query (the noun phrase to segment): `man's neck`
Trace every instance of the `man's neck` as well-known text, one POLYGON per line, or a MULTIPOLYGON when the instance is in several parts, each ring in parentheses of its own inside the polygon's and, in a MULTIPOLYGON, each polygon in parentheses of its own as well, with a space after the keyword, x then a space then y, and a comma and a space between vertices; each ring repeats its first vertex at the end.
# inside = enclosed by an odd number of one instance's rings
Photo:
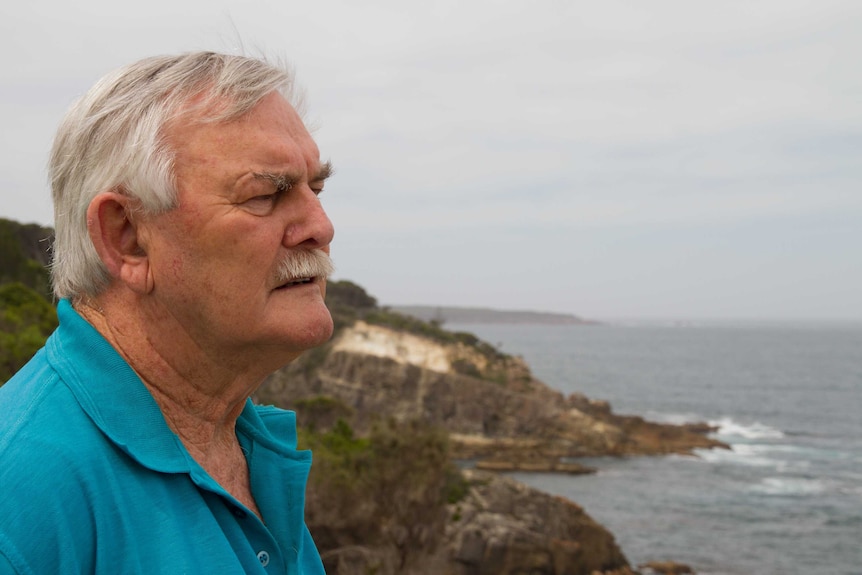
POLYGON ((156 334, 135 310, 122 309, 101 297, 98 301, 82 300, 75 303, 75 308, 117 351, 137 374, 155 399, 168 425, 178 436, 192 457, 223 487, 251 510, 258 512, 251 494, 247 464, 236 436, 235 426, 248 398, 260 383, 261 378, 253 379, 209 360, 203 350, 169 326, 160 327, 156 334), (173 334, 169 344, 158 338, 165 333, 173 334))

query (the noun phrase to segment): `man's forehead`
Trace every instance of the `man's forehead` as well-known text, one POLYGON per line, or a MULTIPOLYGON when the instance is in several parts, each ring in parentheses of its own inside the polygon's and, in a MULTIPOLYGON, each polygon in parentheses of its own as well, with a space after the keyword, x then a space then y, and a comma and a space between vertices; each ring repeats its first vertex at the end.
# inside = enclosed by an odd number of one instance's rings
POLYGON ((260 164, 261 170, 278 172, 286 169, 316 172, 324 170, 324 177, 332 168, 325 169, 316 143, 299 115, 281 94, 274 92, 261 100, 245 114, 225 120, 213 120, 205 114, 179 118, 170 125, 164 134, 166 142, 172 147, 179 164, 189 161, 200 161, 220 159, 224 161, 253 159, 260 164))
POLYGON ((192 123, 213 123, 230 122, 251 114, 263 105, 275 103, 280 106, 291 111, 304 123, 304 114, 283 94, 276 88, 254 100, 242 100, 214 92, 212 86, 196 89, 188 95, 177 94, 178 99, 182 102, 179 109, 175 111, 170 121, 178 122, 179 124, 192 123))
POLYGON ((163 134, 169 138, 173 137, 181 133, 203 129, 216 130, 223 128, 229 129, 233 126, 247 126, 265 115, 269 123, 274 121, 287 127, 293 132, 299 132, 310 139, 310 133, 303 118, 286 98, 277 91, 273 91, 258 100, 251 106, 235 109, 232 100, 226 98, 218 99, 204 93, 190 99, 163 127, 163 134))

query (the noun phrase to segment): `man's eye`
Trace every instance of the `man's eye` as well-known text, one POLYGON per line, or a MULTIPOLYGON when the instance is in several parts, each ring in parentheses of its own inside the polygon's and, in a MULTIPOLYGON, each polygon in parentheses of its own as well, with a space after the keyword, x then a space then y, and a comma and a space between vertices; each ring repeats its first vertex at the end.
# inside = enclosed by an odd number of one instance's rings
POLYGON ((272 204, 276 199, 278 194, 267 194, 253 197, 246 201, 246 203, 267 203, 272 204))
POLYGON ((244 201, 242 205, 249 211, 257 215, 266 215, 272 211, 276 201, 278 194, 267 194, 263 195, 255 196, 244 201))

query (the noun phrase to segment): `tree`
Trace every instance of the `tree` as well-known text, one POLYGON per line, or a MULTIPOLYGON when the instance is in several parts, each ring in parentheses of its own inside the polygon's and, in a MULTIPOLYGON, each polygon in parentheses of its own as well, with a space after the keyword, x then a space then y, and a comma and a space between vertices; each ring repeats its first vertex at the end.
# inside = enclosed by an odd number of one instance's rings
POLYGON ((58 325, 56 309, 42 296, 18 281, 0 285, 0 385, 5 382, 30 359, 43 346, 46 339, 58 325))

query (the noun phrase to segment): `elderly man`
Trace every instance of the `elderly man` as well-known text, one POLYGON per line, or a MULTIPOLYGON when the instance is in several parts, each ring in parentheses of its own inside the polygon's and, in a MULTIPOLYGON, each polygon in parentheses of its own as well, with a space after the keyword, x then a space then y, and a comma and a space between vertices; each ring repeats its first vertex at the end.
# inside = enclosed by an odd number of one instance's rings
POLYGON ((285 71, 257 59, 208 53, 141 60, 103 79, 69 111, 57 134, 50 165, 55 209, 56 240, 52 273, 61 324, 42 350, 0 392, 0 574, 149 573, 324 573, 321 561, 304 521, 304 495, 311 455, 297 450, 294 414, 251 404, 249 397, 268 374, 331 337, 332 321, 324 303, 325 279, 332 271, 328 253, 334 230, 318 199, 330 170, 291 102, 291 79, 285 71))

